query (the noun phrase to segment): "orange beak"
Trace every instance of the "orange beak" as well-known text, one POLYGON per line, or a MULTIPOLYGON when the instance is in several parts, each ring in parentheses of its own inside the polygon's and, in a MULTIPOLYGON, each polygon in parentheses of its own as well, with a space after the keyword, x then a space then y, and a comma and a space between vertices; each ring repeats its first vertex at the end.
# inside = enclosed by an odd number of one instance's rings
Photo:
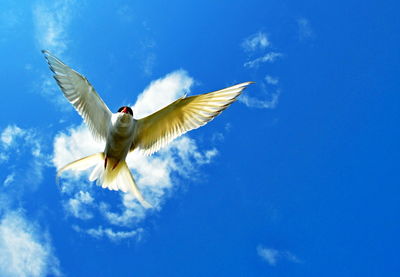
POLYGON ((128 113, 128 111, 126 107, 125 107, 120 111, 123 113, 128 113))

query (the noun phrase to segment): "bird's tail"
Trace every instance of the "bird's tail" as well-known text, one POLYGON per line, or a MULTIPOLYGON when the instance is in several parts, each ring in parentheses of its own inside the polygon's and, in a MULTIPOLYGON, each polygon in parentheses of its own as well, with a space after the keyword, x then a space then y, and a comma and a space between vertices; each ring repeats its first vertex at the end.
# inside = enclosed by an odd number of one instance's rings
POLYGON ((97 180, 97 184, 103 187, 112 190, 120 190, 124 192, 131 192, 145 208, 150 208, 151 206, 143 197, 135 182, 135 181, 125 161, 121 161, 110 157, 105 157, 104 153, 100 152, 83 158, 68 164, 62 168, 56 173, 58 178, 61 174, 61 173, 67 170, 82 171, 95 166, 89 177, 90 182, 97 180))

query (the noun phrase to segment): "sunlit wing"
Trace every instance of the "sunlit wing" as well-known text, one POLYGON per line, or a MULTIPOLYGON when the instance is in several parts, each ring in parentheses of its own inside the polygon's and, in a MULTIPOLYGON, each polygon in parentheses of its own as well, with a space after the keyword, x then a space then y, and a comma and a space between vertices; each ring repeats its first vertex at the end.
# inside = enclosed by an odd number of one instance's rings
POLYGON ((210 121, 228 107, 232 103, 234 102, 241 93, 251 82, 246 82, 220 90, 208 93, 189 97, 182 97, 160 110, 152 114, 137 121, 137 131, 130 151, 137 149, 142 150, 145 154, 150 155, 179 136, 193 129, 199 128, 210 121))
POLYGON ((54 77, 66 97, 82 117, 89 128, 95 137, 106 140, 107 135, 108 125, 110 122, 112 113, 99 96, 86 78, 63 63, 49 52, 44 50, 43 53, 51 69, 54 73, 54 77))

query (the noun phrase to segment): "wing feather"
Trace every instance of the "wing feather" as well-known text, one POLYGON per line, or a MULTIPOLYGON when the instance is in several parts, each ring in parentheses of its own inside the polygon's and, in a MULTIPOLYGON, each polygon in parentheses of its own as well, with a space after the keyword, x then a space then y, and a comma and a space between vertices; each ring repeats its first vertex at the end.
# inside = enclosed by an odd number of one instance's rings
POLYGON ((112 113, 91 85, 86 78, 66 65, 49 52, 44 50, 41 52, 43 52, 51 70, 54 74, 54 77, 61 89, 64 95, 82 117, 94 136, 96 138, 105 140, 107 136, 108 126, 111 120, 112 113))
POLYGON ((241 93, 251 82, 246 82, 220 90, 208 93, 189 97, 182 97, 160 110, 152 114, 137 121, 135 137, 130 151, 132 151, 137 148, 143 151, 147 155, 154 153, 177 137, 193 129, 199 128, 213 119, 234 102, 241 93))

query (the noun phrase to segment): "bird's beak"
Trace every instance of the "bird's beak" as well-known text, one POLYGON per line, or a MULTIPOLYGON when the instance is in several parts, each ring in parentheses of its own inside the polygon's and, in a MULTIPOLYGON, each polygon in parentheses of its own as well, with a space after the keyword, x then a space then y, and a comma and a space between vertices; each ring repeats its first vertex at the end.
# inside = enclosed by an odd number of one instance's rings
POLYGON ((123 113, 128 113, 128 109, 125 107, 120 111, 123 113))

